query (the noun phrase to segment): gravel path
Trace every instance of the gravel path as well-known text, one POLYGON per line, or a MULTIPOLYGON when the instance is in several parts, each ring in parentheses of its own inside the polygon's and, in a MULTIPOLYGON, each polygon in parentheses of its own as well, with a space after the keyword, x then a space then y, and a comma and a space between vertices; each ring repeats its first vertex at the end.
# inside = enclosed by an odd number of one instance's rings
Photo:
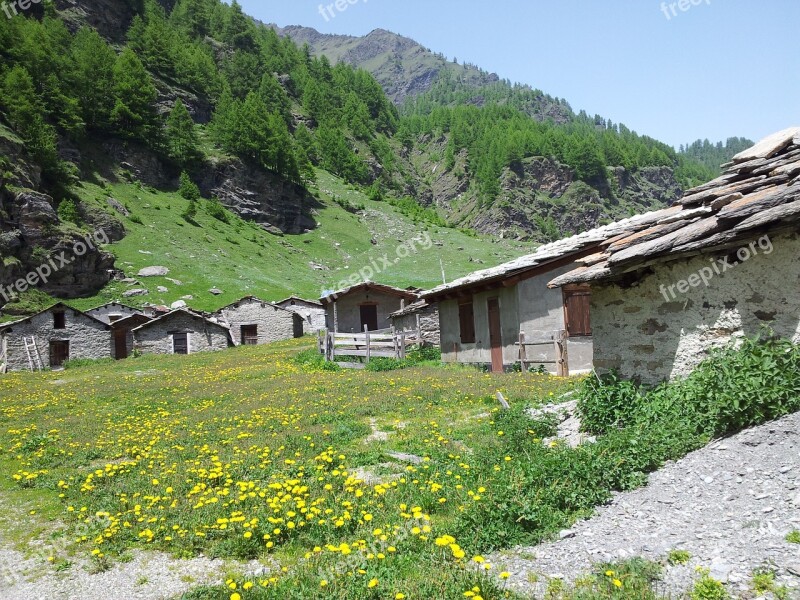
POLYGON ((718 441, 651 475, 647 487, 618 495, 607 505, 599 508, 595 516, 562 533, 559 541, 498 553, 491 557, 492 563, 511 573, 508 584, 511 589, 540 598, 544 595, 548 578, 563 578, 569 581, 591 571, 594 564, 639 556, 662 561, 671 550, 687 550, 693 557, 687 566, 666 568, 660 591, 678 596, 690 587, 698 566, 710 568, 712 576, 726 583, 729 591, 739 597, 756 597, 749 590, 753 570, 767 565, 776 570, 776 584, 788 586, 790 599, 800 599, 800 545, 787 543, 784 536, 792 530, 800 530, 800 417, 799 413, 775 422, 718 441))

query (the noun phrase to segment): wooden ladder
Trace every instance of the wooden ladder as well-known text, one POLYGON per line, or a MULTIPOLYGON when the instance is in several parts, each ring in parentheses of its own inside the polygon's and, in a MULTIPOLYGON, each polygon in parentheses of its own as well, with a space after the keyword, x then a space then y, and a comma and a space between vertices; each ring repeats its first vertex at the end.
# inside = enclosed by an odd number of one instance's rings
POLYGON ((23 338, 29 363, 29 367, 31 371, 36 371, 34 370, 42 371, 43 369, 35 337, 30 337, 30 344, 28 338, 23 338))

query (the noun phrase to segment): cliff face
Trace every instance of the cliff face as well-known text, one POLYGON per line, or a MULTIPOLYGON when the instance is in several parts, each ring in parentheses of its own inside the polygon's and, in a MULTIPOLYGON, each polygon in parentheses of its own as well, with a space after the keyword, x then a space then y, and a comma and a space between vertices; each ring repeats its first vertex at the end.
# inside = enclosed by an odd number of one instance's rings
POLYGON ((30 281, 19 283, 27 277, 36 275, 37 287, 65 298, 79 297, 94 292, 110 280, 114 266, 114 256, 101 249, 101 245, 121 238, 124 232, 121 224, 110 216, 86 211, 80 213, 83 229, 62 221, 57 214, 57 203, 52 196, 41 192, 41 172, 28 157, 23 144, 10 136, 0 136, 0 155, 5 163, 0 178, 0 285, 5 286, 7 293, 0 295, 0 305, 4 305, 11 297, 30 285, 30 281))

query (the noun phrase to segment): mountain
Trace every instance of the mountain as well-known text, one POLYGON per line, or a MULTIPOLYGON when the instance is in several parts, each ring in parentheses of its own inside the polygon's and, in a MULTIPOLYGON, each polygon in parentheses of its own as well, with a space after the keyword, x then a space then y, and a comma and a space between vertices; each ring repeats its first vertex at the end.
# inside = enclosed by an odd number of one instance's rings
POLYGON ((281 27, 271 24, 279 35, 290 38, 300 45, 308 44, 315 55, 325 55, 333 62, 343 62, 368 70, 381 85, 389 98, 400 106, 407 98, 429 91, 444 71, 460 79, 467 85, 478 87, 500 81, 497 74, 485 72, 474 66, 462 65, 449 61, 441 54, 436 54, 410 38, 382 29, 377 29, 362 37, 322 34, 312 28, 297 26, 281 27))
MULTIPOLYGON (((312 295, 341 282, 428 231, 436 253, 379 273, 386 283, 425 286, 439 281, 443 265, 447 277, 458 277, 484 263, 499 262, 531 249, 530 245, 674 201, 683 186, 709 177, 709 168, 665 145, 596 116, 573 112, 567 102, 526 86, 513 85, 472 66, 456 65, 397 35, 378 30, 366 39, 320 36, 311 30, 295 29, 292 34, 328 47, 332 60, 247 17, 235 0, 229 5, 217 0, 101 0, 89 4, 55 0, 0 22, 0 283, 10 289, 54 255, 68 254, 93 232, 102 231, 109 244, 86 249, 38 283, 39 290, 61 297, 165 303, 188 297, 200 309, 216 303, 207 290, 222 288, 224 301, 252 292, 273 299, 291 292, 312 295), (138 271, 154 262, 170 270, 171 279, 139 281, 138 271)), ((10 308, 24 313, 26 299, 10 308)))

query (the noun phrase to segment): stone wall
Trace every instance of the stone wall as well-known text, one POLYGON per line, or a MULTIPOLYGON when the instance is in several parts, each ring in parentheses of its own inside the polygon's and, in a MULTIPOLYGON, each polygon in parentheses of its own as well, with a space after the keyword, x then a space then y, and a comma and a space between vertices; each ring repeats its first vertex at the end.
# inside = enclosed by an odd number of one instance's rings
POLYGON ((326 311, 322 306, 295 300, 293 304, 289 302, 279 304, 282 308, 297 313, 303 320, 303 328, 304 334, 315 334, 321 330, 326 329, 326 311))
POLYGON ((202 352, 223 350, 229 348, 229 338, 227 329, 216 324, 182 311, 177 311, 134 331, 135 347, 144 354, 173 354, 173 347, 172 332, 190 332, 189 339, 189 350, 190 354, 202 352))
MULTIPOLYGON (((615 284, 593 286, 592 311, 596 365, 601 372, 616 368, 624 377, 651 383, 688 375, 708 354, 709 349, 723 346, 738 338, 756 336, 763 326, 769 326, 776 334, 800 343, 800 239, 797 234, 782 234, 773 238, 763 249, 756 244, 757 254, 709 280, 705 286, 697 275, 721 256, 705 255, 652 267, 653 273, 644 277, 632 287, 625 288, 615 284), (682 294, 678 288, 679 282, 687 282, 682 287, 689 290, 682 294)), ((739 260, 734 249, 727 261, 732 265, 739 260)))
POLYGON ((257 325, 258 345, 294 338, 296 333, 295 322, 299 317, 292 312, 256 299, 246 299, 241 302, 223 309, 221 315, 225 322, 231 326, 231 332, 235 345, 241 345, 242 341, 241 330, 242 326, 251 325, 257 325))
POLYGON ((101 359, 113 357, 113 341, 112 334, 105 325, 79 312, 65 308, 65 329, 54 329, 53 311, 48 311, 32 317, 27 321, 14 325, 0 334, 4 338, 7 352, 7 367, 8 371, 26 370, 30 368, 23 338, 35 338, 42 365, 45 369, 50 367, 50 341, 69 341, 69 359, 101 359))
POLYGON ((433 305, 425 308, 417 313, 392 318, 392 323, 396 330, 417 331, 417 315, 419 315, 419 322, 423 341, 428 345, 439 346, 441 340, 439 314, 438 305, 433 305))

